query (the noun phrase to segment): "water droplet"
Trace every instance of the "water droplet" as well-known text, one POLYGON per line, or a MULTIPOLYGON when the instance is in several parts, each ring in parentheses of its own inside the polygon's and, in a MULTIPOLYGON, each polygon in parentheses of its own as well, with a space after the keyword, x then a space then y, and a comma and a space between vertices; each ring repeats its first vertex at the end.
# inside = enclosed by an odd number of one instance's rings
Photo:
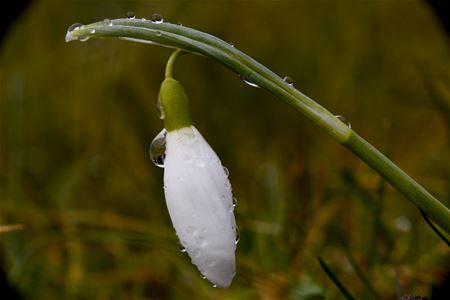
POLYGON ((141 22, 145 22, 147 20, 145 18, 141 18, 141 22))
POLYGON ((161 24, 163 22, 163 18, 160 14, 156 13, 154 13, 153 15, 152 13, 151 19, 152 23, 159 24, 161 24))
POLYGON ((85 42, 91 38, 88 36, 79 36, 78 40, 82 42, 85 42))
POLYGON ((236 231, 235 245, 237 245, 239 241, 240 238, 239 231, 238 227, 236 225, 236 229, 235 233, 236 231))
POLYGON ((224 166, 223 165, 223 169, 226 176, 229 176, 229 170, 224 166))
POLYGON ((201 278, 204 279, 206 279, 206 276, 203 274, 201 274, 201 278))
POLYGON ((104 22, 107 26, 112 26, 112 21, 109 19, 104 19, 103 23, 104 22))
POLYGON ((69 25, 68 32, 71 32, 75 30, 81 29, 84 25, 80 23, 76 23, 72 24, 70 27, 69 25))
POLYGON ((201 168, 205 167, 205 162, 201 159, 196 159, 195 162, 196 165, 201 168))
POLYGON ((232 198, 233 207, 236 207, 237 205, 237 198, 235 197, 232 198))
POLYGON ((204 248, 208 246, 208 242, 206 240, 202 239, 200 243, 200 247, 204 248))
POLYGON ((95 34, 96 30, 95 29, 91 29, 90 32, 91 34, 95 34))
POLYGON ((217 288, 217 285, 215 284, 212 285, 213 288, 217 288))
POLYGON ((287 83, 289 86, 293 86, 294 82, 292 78, 288 76, 285 76, 283 79, 283 81, 287 83))
POLYGON ((186 249, 180 241, 179 240, 177 245, 179 250, 179 251, 183 253, 187 251, 186 249))
POLYGON ((182 27, 184 25, 181 23, 177 23, 178 26, 182 27))
POLYGON ((167 133, 165 129, 163 129, 153 140, 151 143, 149 151, 150 157, 153 163, 157 166, 164 169, 165 151, 166 137, 167 133))
POLYGON ((231 42, 229 42, 229 45, 234 48, 236 46, 231 42))
POLYGON ((127 13, 127 18, 130 19, 135 19, 135 15, 134 12, 130 11, 127 13))
POLYGON ((156 32, 157 36, 161 36, 163 34, 159 31, 156 32))
POLYGON ((351 128, 351 124, 350 123, 344 116, 340 115, 335 115, 335 117, 345 124, 350 128, 351 128))
POLYGON ((247 85, 258 88, 260 87, 256 84, 250 81, 248 80, 250 79, 248 79, 242 75, 239 75, 240 79, 244 81, 247 85))

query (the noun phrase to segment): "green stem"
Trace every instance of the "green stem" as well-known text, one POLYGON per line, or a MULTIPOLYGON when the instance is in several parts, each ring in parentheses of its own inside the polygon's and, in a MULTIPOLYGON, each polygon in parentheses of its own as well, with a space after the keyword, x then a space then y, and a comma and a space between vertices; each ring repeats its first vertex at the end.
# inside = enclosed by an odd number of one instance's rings
POLYGON ((233 46, 214 36, 187 27, 164 22, 159 24, 148 21, 125 19, 117 19, 110 22, 97 22, 67 33, 66 41, 96 37, 112 37, 148 43, 154 43, 204 55, 212 58, 247 80, 267 90, 293 107, 358 156, 388 181, 409 200, 420 208, 442 228, 450 234, 450 210, 435 198, 380 152, 358 135, 344 123, 323 107, 287 83, 283 79, 267 68, 233 46))
POLYGON ((178 57, 182 55, 188 53, 184 51, 179 49, 180 50, 177 50, 170 56, 168 61, 166 65, 165 74, 165 78, 173 78, 173 67, 175 62, 178 57))

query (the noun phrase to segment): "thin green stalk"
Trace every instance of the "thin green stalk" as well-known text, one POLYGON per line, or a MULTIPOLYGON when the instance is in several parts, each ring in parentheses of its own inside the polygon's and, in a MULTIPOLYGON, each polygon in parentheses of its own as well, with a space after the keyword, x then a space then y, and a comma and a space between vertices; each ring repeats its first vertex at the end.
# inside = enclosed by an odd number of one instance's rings
POLYGON ((171 55, 167 63, 165 71, 165 78, 173 78, 173 68, 174 64, 178 57, 179 57, 182 55, 188 53, 182 50, 177 50, 171 55))
POLYGON ((328 266, 322 259, 320 256, 317 256, 320 265, 327 275, 333 282, 335 285, 344 296, 346 300, 353 300, 355 299, 341 282, 337 276, 328 266))
POLYGON ((350 127, 316 102, 299 91, 270 70, 233 46, 214 36, 187 27, 166 22, 161 23, 136 19, 115 19, 115 20, 93 23, 68 32, 66 36, 66 41, 77 40, 86 40, 93 37, 103 38, 108 37, 125 39, 147 43, 154 43, 211 57, 237 74, 247 81, 267 90, 290 105, 316 124, 340 143, 344 145, 376 171, 414 204, 420 208, 442 228, 450 234, 450 210, 393 163, 379 151, 354 132, 350 127))

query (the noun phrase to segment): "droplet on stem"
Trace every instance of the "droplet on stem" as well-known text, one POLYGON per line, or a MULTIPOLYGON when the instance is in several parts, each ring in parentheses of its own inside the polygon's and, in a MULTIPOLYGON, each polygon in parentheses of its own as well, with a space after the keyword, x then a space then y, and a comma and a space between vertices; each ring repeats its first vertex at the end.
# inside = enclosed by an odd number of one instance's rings
POLYGON ((293 86, 294 82, 292 78, 288 76, 285 76, 283 79, 283 81, 287 83, 289 86, 293 86))
POLYGON ((165 155, 166 143, 166 136, 167 132, 164 128, 153 140, 151 143, 149 151, 150 157, 153 163, 157 166, 161 168, 164 168, 165 155))
POLYGON ((130 11, 127 13, 127 18, 130 19, 135 19, 135 15, 134 12, 130 11))
POLYGON ((256 84, 252 82, 247 78, 242 75, 239 75, 240 79, 244 81, 247 85, 258 88, 260 87, 256 84))
POLYGON ((81 29, 84 25, 80 23, 75 23, 70 26, 69 27, 67 32, 69 32, 69 33, 75 30, 81 29))
POLYGON ((340 115, 336 115, 334 116, 338 119, 350 128, 351 128, 351 124, 350 123, 344 116, 340 115))
POLYGON ((151 22, 155 24, 161 24, 163 22, 163 18, 160 14, 156 13, 152 14, 151 18, 151 22))

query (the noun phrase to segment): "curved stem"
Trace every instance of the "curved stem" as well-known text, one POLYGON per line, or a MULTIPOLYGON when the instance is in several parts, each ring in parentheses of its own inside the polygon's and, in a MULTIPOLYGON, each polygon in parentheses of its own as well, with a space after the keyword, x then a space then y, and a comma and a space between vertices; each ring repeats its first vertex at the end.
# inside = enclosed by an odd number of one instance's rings
POLYGON ((96 37, 112 37, 146 43, 154 43, 211 57, 248 81, 267 90, 296 109, 359 157, 388 181, 411 202, 420 208, 443 229, 450 234, 450 210, 404 172, 385 156, 327 110, 313 100, 290 85, 269 69, 233 46, 216 37, 194 29, 165 22, 159 24, 148 21, 125 19, 116 19, 109 22, 96 22, 66 33, 66 41, 96 37))
POLYGON ((173 67, 175 62, 178 57, 182 55, 188 53, 183 50, 179 49, 180 50, 177 50, 170 56, 168 61, 166 65, 165 74, 165 78, 173 78, 173 67))

